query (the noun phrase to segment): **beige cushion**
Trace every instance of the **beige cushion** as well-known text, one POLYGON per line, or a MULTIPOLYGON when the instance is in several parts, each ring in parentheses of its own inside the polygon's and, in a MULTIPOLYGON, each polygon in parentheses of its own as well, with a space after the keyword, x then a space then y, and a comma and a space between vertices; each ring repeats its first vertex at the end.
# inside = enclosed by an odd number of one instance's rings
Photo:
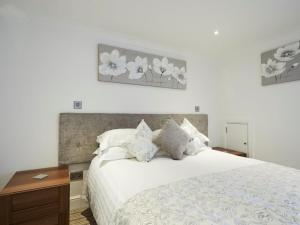
POLYGON ((161 131, 158 137, 155 141, 155 142, 159 147, 165 151, 170 154, 171 158, 176 159, 181 159, 183 158, 183 154, 185 150, 190 138, 188 134, 182 129, 180 127, 173 119, 171 119, 166 122, 161 131))

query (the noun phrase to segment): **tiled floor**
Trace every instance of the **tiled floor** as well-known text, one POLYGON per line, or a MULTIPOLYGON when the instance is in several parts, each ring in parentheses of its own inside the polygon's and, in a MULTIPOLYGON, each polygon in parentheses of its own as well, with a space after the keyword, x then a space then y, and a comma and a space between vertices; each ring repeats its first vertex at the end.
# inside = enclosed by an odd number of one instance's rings
POLYGON ((70 225, 97 225, 97 224, 94 219, 91 210, 88 208, 82 208, 80 209, 74 209, 70 211, 70 225))
POLYGON ((87 201, 80 199, 75 199, 70 201, 70 225, 97 225, 93 217, 91 210, 89 209, 89 205, 87 201))
POLYGON ((78 209, 87 208, 89 207, 88 201, 84 200, 80 198, 76 198, 78 199, 74 199, 70 200, 70 210, 78 209))

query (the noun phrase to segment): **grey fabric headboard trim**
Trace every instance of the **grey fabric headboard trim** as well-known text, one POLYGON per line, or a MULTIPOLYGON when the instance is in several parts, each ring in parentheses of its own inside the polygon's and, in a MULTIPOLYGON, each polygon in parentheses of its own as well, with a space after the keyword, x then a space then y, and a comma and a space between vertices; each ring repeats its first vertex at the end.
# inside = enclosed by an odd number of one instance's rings
POLYGON ((160 129, 167 119, 172 118, 179 124, 182 122, 185 117, 201 132, 207 135, 208 131, 208 116, 205 114, 126 114, 104 113, 61 113, 59 120, 59 164, 69 164, 90 162, 94 156, 92 154, 97 148, 96 137, 106 131, 119 128, 136 128, 139 123, 143 118, 152 130, 160 129))

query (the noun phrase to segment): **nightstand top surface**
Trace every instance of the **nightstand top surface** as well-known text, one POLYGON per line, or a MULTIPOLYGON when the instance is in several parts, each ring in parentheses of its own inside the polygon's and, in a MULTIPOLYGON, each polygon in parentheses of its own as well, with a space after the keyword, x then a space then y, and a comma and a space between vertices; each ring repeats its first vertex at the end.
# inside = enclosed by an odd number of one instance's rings
POLYGON ((247 157, 247 153, 241 152, 234 150, 221 147, 214 147, 211 149, 224 152, 239 156, 247 157))
POLYGON ((59 167, 55 167, 39 169, 23 171, 16 172, 7 184, 0 193, 0 196, 4 195, 8 195, 12 194, 19 193, 41 189, 64 185, 69 184, 69 171, 68 166, 61 166, 59 167), (39 174, 45 174, 49 175, 45 178, 40 180, 31 178, 39 174))

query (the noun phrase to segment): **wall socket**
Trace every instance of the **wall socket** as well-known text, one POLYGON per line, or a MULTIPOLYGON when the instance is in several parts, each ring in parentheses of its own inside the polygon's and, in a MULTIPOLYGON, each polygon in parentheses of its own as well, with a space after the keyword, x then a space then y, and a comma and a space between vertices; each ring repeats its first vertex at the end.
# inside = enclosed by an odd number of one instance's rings
POLYGON ((73 109, 82 109, 82 101, 73 101, 73 109))
POLYGON ((200 106, 196 105, 195 106, 195 112, 200 112, 200 106))
POLYGON ((71 181, 82 180, 83 178, 83 171, 79 171, 75 172, 71 172, 70 175, 70 179, 71 181))

